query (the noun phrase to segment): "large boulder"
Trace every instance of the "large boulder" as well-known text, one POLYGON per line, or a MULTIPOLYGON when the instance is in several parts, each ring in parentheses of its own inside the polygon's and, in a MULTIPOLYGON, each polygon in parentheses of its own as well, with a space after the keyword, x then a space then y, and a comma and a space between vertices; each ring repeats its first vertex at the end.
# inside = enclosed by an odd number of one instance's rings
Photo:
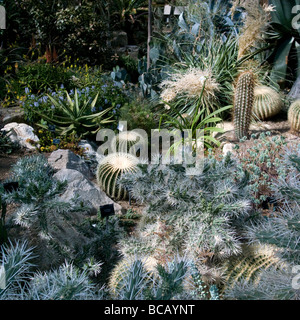
POLYGON ((15 142, 19 144, 19 145, 28 149, 35 149, 35 146, 30 142, 37 143, 38 143, 39 139, 34 133, 34 129, 30 126, 26 124, 22 123, 13 122, 8 124, 7 124, 0 130, 3 131, 9 132, 8 136, 12 142, 15 142))
POLYGON ((57 170, 68 169, 76 170, 80 172, 82 174, 90 180, 93 176, 91 172, 89 167, 82 158, 74 153, 70 150, 66 149, 67 150, 59 149, 53 152, 52 152, 48 159, 48 163, 51 165, 53 169, 57 170))
POLYGON ((86 206, 90 207, 91 211, 91 214, 97 214, 97 212, 102 205, 110 204, 114 204, 115 213, 120 215, 122 207, 107 196, 105 192, 101 190, 98 186, 91 181, 86 178, 83 174, 78 171, 71 169, 63 169, 54 174, 54 178, 60 181, 67 181, 67 187, 65 191, 61 196, 61 200, 66 201, 71 201, 74 197, 79 196, 82 200, 86 206))

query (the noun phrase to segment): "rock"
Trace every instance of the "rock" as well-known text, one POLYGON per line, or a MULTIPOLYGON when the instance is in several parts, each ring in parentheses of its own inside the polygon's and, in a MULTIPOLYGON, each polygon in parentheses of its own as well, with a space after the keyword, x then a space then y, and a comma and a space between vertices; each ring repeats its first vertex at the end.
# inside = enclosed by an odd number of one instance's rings
POLYGON ((3 129, 0 130, 4 131, 9 132, 8 136, 12 142, 16 142, 20 144, 22 146, 28 149, 35 149, 35 145, 34 147, 29 141, 34 141, 32 142, 38 143, 39 139, 34 133, 34 129, 30 126, 26 124, 22 123, 12 122, 13 123, 6 124, 3 129))
POLYGON ((99 161, 99 160, 103 158, 103 156, 99 154, 96 150, 97 146, 92 146, 92 144, 86 140, 81 140, 78 145, 82 148, 84 149, 84 155, 88 158, 86 159, 92 160, 96 160, 98 163, 99 161))
POLYGON ((86 178, 83 174, 78 171, 70 169, 63 169, 54 174, 54 178, 60 181, 67 181, 68 185, 66 191, 60 196, 61 200, 65 201, 69 201, 76 196, 79 196, 87 206, 91 208, 91 214, 96 214, 99 209, 100 205, 110 204, 114 204, 114 208, 116 213, 121 213, 122 207, 111 199, 95 184, 91 181, 86 178))
POLYGON ((14 122, 21 123, 25 122, 24 121, 24 111, 22 108, 18 107, 11 107, 9 108, 3 109, 2 108, 1 113, 3 117, 2 121, 4 125, 7 124, 14 122))
POLYGON ((113 48, 122 47, 126 47, 128 44, 128 36, 126 32, 122 31, 114 31, 112 35, 113 37, 111 41, 111 45, 113 48))
POLYGON ((234 154, 234 150, 235 144, 231 143, 225 143, 223 147, 223 153, 224 157, 229 151, 232 154, 234 154))
POLYGON ((85 162, 85 161, 75 154, 70 150, 64 150, 60 149, 51 153, 51 154, 48 159, 48 162, 55 170, 70 169, 76 170, 83 174, 83 175, 89 179, 92 179, 93 177, 88 165, 85 162))

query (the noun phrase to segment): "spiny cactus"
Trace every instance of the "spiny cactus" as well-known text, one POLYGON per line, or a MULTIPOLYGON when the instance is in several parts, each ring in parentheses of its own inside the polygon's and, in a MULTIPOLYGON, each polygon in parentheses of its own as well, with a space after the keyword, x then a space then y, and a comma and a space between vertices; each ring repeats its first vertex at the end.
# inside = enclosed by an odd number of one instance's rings
POLYGON ((288 111, 288 120, 290 124, 292 130, 295 131, 300 132, 300 100, 295 100, 297 101, 293 102, 288 111))
POLYGON ((236 137, 237 139, 241 139, 246 136, 248 136, 249 129, 252 115, 252 111, 254 100, 254 92, 255 80, 254 75, 251 71, 247 71, 243 73, 238 77, 237 84, 235 89, 234 106, 234 125, 236 137))
POLYGON ((242 279, 249 281, 259 282, 260 277, 260 273, 262 270, 270 268, 270 266, 282 267, 283 263, 278 256, 276 256, 274 248, 272 246, 262 245, 254 244, 256 245, 244 245, 243 249, 241 254, 228 260, 228 261, 225 265, 226 269, 225 276, 225 291, 234 286, 236 282, 242 279))
POLYGON ((280 112, 282 108, 283 102, 279 93, 273 89, 267 86, 256 86, 254 89, 254 98, 253 113, 254 117, 259 119, 262 120, 272 117, 276 115, 280 112))
POLYGON ((143 139, 142 135, 135 131, 123 131, 125 132, 121 132, 112 140, 112 144, 113 150, 115 146, 117 151, 117 152, 130 153, 134 155, 136 154, 137 148, 135 148, 135 146, 138 142, 138 144, 143 144, 143 139))
POLYGON ((109 289, 110 293, 114 299, 123 300, 136 300, 140 299, 161 300, 167 300, 174 299, 177 295, 186 294, 185 289, 185 283, 189 277, 191 261, 188 258, 184 257, 175 256, 167 263, 163 265, 155 263, 155 260, 147 257, 141 258, 134 257, 123 259, 120 262, 113 271, 109 284, 109 289))
POLYGON ((111 154, 102 159, 99 163, 97 171, 97 179, 98 183, 103 190, 111 197, 115 199, 122 199, 126 198, 127 194, 126 190, 122 186, 118 184, 118 180, 123 173, 128 173, 137 171, 138 158, 130 154, 120 152, 111 154))

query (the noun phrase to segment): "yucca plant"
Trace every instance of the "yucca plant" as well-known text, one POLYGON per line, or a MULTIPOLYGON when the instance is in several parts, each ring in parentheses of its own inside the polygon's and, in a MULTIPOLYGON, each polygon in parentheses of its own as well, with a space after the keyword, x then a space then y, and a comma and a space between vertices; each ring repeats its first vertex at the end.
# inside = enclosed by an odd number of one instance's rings
POLYGON ((295 100, 297 101, 293 102, 288 111, 288 120, 292 130, 298 132, 300 132, 300 100, 295 100))
MULTIPOLYGON (((112 117, 104 118, 104 115, 108 113, 113 107, 109 108, 97 113, 92 113, 95 107, 98 99, 99 94, 97 94, 93 101, 87 100, 81 100, 76 89, 75 88, 74 99, 73 101, 66 90, 66 96, 67 100, 66 102, 60 99, 55 99, 49 95, 48 96, 54 107, 52 116, 47 115, 35 110, 33 111, 36 113, 43 119, 55 126, 56 132, 62 135, 68 135, 74 133, 82 137, 96 134, 100 130, 103 125, 113 122, 112 117)), ((46 129, 48 128, 41 124, 39 125, 46 129)))
MULTIPOLYGON (((186 137, 189 143, 190 143, 195 147, 197 143, 203 143, 206 148, 212 148, 212 146, 220 146, 220 141, 213 137, 211 133, 218 132, 223 132, 223 129, 216 127, 216 124, 222 121, 222 117, 217 116, 232 108, 232 106, 227 106, 219 109, 204 117, 203 116, 207 110, 204 108, 200 108, 203 107, 198 103, 197 111, 193 117, 187 114, 181 114, 178 110, 173 110, 176 116, 172 116, 168 114, 161 114, 159 129, 163 125, 171 129, 181 130, 182 134, 185 130, 188 130, 188 136, 186 137), (201 140, 197 139, 197 136, 201 140)), ((176 145, 175 143, 171 149, 176 149, 176 145)), ((172 104, 168 104, 168 105, 172 108, 172 104)))
POLYGON ((274 6, 275 10, 271 12, 272 18, 271 27, 267 34, 267 41, 271 44, 272 50, 269 54, 268 60, 272 63, 273 67, 271 77, 276 82, 282 84, 289 79, 291 74, 295 77, 299 77, 300 73, 299 62, 300 64, 299 55, 300 33, 299 29, 293 25, 296 20, 297 23, 297 15, 298 11, 293 10, 299 5, 299 0, 269 0, 269 4, 274 6), (299 67, 294 67, 296 65, 299 67))
POLYGON ((137 170, 137 165, 139 161, 136 157, 131 154, 119 152, 111 154, 103 158, 99 163, 96 174, 98 183, 101 188, 111 197, 115 199, 124 199, 127 195, 127 191, 122 186, 117 183, 122 174, 136 172, 137 170))
POLYGON ((252 111, 255 119, 264 120, 270 118, 276 115, 281 111, 283 103, 282 99, 279 93, 275 90, 267 86, 256 86, 254 89, 254 102, 252 111))

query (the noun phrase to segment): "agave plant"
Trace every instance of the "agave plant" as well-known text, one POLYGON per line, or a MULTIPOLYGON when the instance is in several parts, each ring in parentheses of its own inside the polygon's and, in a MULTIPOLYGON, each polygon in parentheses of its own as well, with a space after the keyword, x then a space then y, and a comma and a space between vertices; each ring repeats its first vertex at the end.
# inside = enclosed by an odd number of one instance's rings
MULTIPOLYGON (((40 117, 56 127, 56 132, 63 136, 74 133, 82 137, 97 133, 103 125, 113 122, 115 120, 111 120, 112 116, 107 118, 103 118, 113 107, 109 108, 97 113, 92 113, 95 107, 98 99, 99 94, 97 94, 93 101, 90 104, 90 100, 80 100, 77 90, 75 90, 73 101, 66 90, 66 101, 59 99, 55 99, 49 95, 48 96, 54 107, 54 111, 52 117, 34 110, 40 117)), ((39 125, 45 128, 45 125, 41 124, 39 125)))
POLYGON ((268 35, 268 39, 274 49, 270 53, 269 59, 273 64, 273 68, 271 76, 275 82, 284 82, 287 78, 288 73, 290 73, 289 68, 297 71, 296 77, 300 75, 299 70, 300 57, 299 56, 300 30, 293 26, 297 13, 294 9, 299 5, 299 1, 295 0, 291 0, 287 1, 283 0, 269 0, 269 3, 275 7, 275 11, 271 12, 272 18, 271 29, 268 35), (293 68, 293 63, 298 64, 298 68, 293 68))

